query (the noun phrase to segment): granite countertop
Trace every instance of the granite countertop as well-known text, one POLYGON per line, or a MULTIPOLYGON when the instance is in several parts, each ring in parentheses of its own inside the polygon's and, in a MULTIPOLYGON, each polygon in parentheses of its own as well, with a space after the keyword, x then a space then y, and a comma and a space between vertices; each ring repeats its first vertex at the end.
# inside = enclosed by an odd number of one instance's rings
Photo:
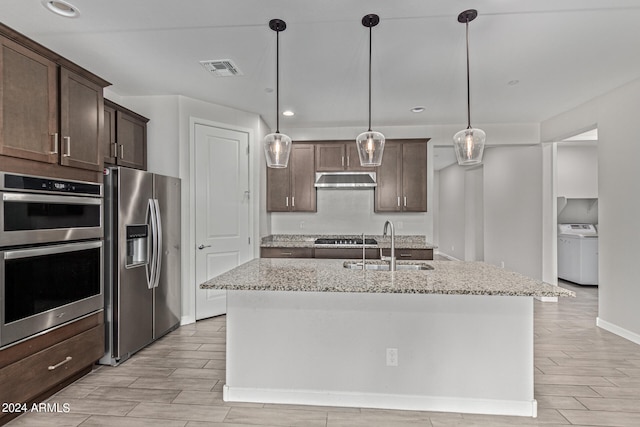
POLYGON ((481 262, 447 261, 399 261, 398 264, 426 264, 432 266, 434 270, 404 271, 378 271, 343 268, 344 260, 318 259, 276 259, 258 258, 241 265, 200 285, 200 289, 319 292, 449 294, 468 295, 556 297, 567 296, 575 296, 574 292, 481 262))
MULTIPOLYGON (((319 238, 353 239, 362 237, 362 235, 313 235, 283 234, 281 235, 269 235, 261 239, 261 247, 266 248, 272 247, 285 248, 345 248, 362 247, 359 245, 348 244, 342 245, 337 244, 323 245, 314 244, 314 241, 319 238)), ((395 235, 395 245, 396 249, 435 249, 437 246, 427 242, 425 236, 421 235, 395 235)), ((390 248, 391 244, 390 236, 374 235, 366 235, 365 238, 374 238, 379 243, 376 245, 364 245, 370 248, 390 248)))

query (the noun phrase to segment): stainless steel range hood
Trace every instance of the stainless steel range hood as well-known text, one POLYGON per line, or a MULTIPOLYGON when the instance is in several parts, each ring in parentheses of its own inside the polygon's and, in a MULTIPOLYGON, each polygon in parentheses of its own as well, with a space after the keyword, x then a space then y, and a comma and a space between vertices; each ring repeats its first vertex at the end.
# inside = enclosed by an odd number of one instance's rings
POLYGON ((319 189, 371 189, 377 186, 375 172, 316 172, 315 187, 319 189))

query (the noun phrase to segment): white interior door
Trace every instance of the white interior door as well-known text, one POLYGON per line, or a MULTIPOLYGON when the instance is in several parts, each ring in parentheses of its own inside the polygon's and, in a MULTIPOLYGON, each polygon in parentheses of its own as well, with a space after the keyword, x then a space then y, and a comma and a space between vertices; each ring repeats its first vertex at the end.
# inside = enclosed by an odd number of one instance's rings
POLYGON ((226 291, 200 289, 199 284, 233 268, 251 259, 250 229, 248 133, 200 124, 195 124, 195 194, 196 290, 196 320, 226 313, 226 291))

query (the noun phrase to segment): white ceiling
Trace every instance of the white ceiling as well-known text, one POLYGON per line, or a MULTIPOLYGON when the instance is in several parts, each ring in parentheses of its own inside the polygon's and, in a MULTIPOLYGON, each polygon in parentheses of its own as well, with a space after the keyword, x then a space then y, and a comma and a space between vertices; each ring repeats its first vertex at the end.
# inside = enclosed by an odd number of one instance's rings
POLYGON ((368 31, 360 22, 365 13, 379 13, 382 22, 373 29, 373 126, 466 124, 465 29, 456 16, 466 8, 476 8, 480 16, 470 24, 472 124, 479 126, 491 123, 537 123, 640 77, 640 3, 636 0, 446 0, 187 0, 70 0, 81 12, 80 18, 70 19, 51 14, 38 0, 1 0, 0 9, 1 21, 113 83, 112 90, 121 96, 179 94, 260 114, 271 127, 275 126, 275 76, 275 33, 268 28, 268 20, 279 17, 287 22, 287 30, 280 34, 281 108, 295 110, 295 117, 281 117, 280 128, 285 134, 288 128, 358 126, 367 129, 367 87, 368 31), (232 59, 245 75, 238 77, 212 77, 198 62, 211 59, 232 59), (427 107, 423 113, 413 114, 409 109, 419 105, 427 107))

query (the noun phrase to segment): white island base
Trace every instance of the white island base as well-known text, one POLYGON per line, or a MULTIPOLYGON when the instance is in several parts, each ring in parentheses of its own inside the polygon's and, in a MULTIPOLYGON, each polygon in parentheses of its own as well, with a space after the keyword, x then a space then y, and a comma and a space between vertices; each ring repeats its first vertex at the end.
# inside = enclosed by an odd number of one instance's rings
POLYGON ((227 354, 226 383, 223 394, 224 401, 315 405, 528 416, 537 416, 537 404, 534 398, 533 297, 522 296, 308 292, 282 291, 241 291, 227 292, 227 354), (394 363, 393 349, 397 349, 397 366, 387 366, 394 363))

